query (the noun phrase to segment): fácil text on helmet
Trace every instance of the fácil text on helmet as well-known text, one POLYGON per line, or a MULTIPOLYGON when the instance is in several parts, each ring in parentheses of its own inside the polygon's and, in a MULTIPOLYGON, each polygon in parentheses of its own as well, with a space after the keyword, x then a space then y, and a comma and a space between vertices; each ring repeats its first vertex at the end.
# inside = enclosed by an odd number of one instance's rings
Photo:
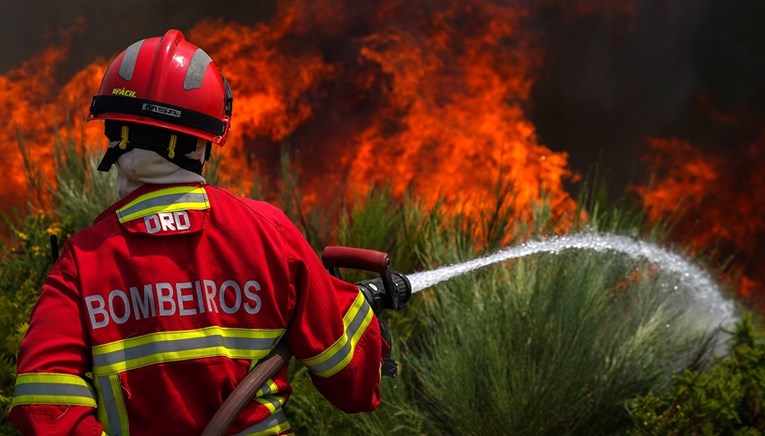
POLYGON ((113 88, 112 90, 112 94, 122 96, 135 98, 136 96, 136 91, 127 89, 125 88, 113 88))

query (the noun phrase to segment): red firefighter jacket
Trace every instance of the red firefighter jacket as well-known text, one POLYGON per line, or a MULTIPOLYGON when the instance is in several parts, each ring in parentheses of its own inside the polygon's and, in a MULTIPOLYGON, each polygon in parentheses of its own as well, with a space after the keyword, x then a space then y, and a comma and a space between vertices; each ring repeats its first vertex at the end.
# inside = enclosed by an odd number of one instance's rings
MULTIPOLYGON (((332 404, 349 413, 372 410, 379 404, 380 365, 383 346, 374 314, 356 286, 331 277, 295 226, 277 208, 204 184, 143 186, 102 213, 91 226, 69 239, 43 287, 19 352, 17 381, 9 418, 23 433, 108 435, 198 434, 251 367, 267 355, 279 340, 286 340, 294 356, 309 368, 314 385, 332 404)), ((291 432, 282 409, 291 392, 284 367, 258 391, 257 395, 233 423, 228 433, 271 434, 291 432)))

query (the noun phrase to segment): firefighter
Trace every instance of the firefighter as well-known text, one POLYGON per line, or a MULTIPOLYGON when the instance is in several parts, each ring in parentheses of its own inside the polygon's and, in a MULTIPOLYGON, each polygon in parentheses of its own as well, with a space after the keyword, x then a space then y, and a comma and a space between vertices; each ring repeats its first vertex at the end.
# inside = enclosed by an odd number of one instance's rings
MULTIPOLYGON (((296 227, 274 206, 235 195, 206 183, 200 172, 213 144, 224 145, 230 129, 232 97, 228 84, 209 56, 174 29, 161 36, 138 41, 119 54, 108 68, 90 108, 89 120, 102 120, 110 144, 98 168, 104 172, 116 165, 120 200, 97 217, 92 226, 69 238, 43 286, 18 356, 18 374, 9 418, 23 434, 142 435, 199 434, 242 377, 284 339, 294 356, 309 368, 314 385, 333 405, 348 413, 374 410, 380 402, 380 363, 389 350, 374 314, 358 287, 330 276, 296 227)), ((229 433, 286 434, 292 431, 283 409, 291 390, 284 367, 263 385, 229 428, 229 433)))

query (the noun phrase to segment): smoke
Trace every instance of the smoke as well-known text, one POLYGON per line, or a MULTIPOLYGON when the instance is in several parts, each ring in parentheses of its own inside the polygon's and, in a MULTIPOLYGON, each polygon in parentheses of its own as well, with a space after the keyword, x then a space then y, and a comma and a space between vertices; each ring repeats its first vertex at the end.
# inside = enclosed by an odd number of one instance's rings
POLYGON ((530 118, 539 131, 540 142, 555 150, 568 150, 570 167, 577 172, 586 172, 594 162, 600 162, 610 172, 611 192, 620 196, 627 188, 639 186, 638 191, 655 216, 661 216, 681 205, 686 211, 674 229, 674 237, 716 250, 720 260, 733 255, 746 275, 738 292, 765 308, 765 294, 761 293, 765 275, 762 265, 765 260, 765 220, 765 185, 762 175, 765 168, 765 58, 760 54, 765 44, 765 3, 757 1, 680 0, 635 0, 622 10, 601 0, 573 2, 581 6, 601 2, 596 7, 564 8, 545 1, 533 10, 529 25, 535 29, 546 55, 532 94, 530 118))
POLYGON ((275 11, 276 0, 228 0, 224 2, 212 0, 140 0, 118 1, 78 0, 59 1, 51 0, 25 0, 21 1, 5 1, 0 4, 0 39, 3 43, 3 54, 0 58, 0 74, 6 73, 9 69, 49 46, 60 44, 63 34, 72 39, 69 54, 62 76, 76 72, 98 57, 111 58, 133 42, 151 36, 161 36, 169 27, 185 31, 204 18, 219 18, 250 24, 269 19, 275 11))
POLYGON ((618 194, 630 183, 644 184, 647 176, 639 159, 648 137, 684 138, 696 146, 713 153, 738 154, 759 135, 765 111, 765 58, 760 54, 765 42, 765 3, 756 1, 674 0, 640 0, 624 11, 615 11, 605 3, 593 8, 581 8, 579 16, 573 17, 571 9, 545 2, 533 10, 534 19, 529 21, 537 30, 547 54, 533 92, 531 118, 537 127, 542 143, 556 150, 569 151, 571 168, 582 173, 594 163, 600 160, 611 173, 618 194))

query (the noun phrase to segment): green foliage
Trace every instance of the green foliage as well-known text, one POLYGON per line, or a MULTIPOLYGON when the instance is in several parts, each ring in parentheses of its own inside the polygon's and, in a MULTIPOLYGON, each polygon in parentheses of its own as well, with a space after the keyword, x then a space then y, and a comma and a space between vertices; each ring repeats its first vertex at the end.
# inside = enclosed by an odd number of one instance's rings
POLYGON ((100 157, 95 155, 91 150, 81 151, 73 140, 65 141, 59 137, 56 144, 57 153, 54 153, 55 185, 47 187, 52 197, 53 209, 53 215, 66 222, 74 229, 78 230, 89 226, 94 218, 118 199, 116 187, 116 172, 112 171, 106 174, 99 172, 97 168, 100 157))
POLYGON ((6 339, 0 347, 0 408, 5 411, 10 405, 14 385, 16 364, 16 353, 28 325, 29 314, 38 294, 39 289, 52 263, 50 244, 50 235, 58 233, 60 230, 47 215, 40 214, 27 216, 18 227, 12 227, 15 242, 2 246, 0 253, 0 329, 6 339))
MULTIPOLYGON (((630 399, 651 389, 665 389, 675 373, 706 365, 716 333, 696 324, 697 313, 669 300, 661 288, 676 279, 656 273, 654 268, 615 255, 571 251, 554 255, 540 254, 457 278, 415 296, 405 313, 383 313, 394 334, 394 354, 402 363, 403 372, 397 380, 384 380, 383 404, 375 413, 349 416, 334 410, 310 388, 307 376, 299 372, 288 411, 301 432, 312 434, 604 434, 622 433, 630 428, 632 421, 623 404, 630 399)), ((399 271, 415 271, 463 261, 496 248, 501 242, 492 229, 503 229, 517 244, 528 229, 508 221, 510 196, 497 198, 496 213, 478 217, 450 216, 425 209, 408 200, 396 201, 384 189, 373 191, 344 213, 338 235, 339 244, 388 251, 399 271)), ((584 202, 583 207, 597 219, 578 224, 590 230, 649 235, 655 241, 665 233, 660 229, 646 228, 639 210, 603 206, 601 198, 584 202)), ((549 234, 551 210, 542 203, 533 210, 535 233, 549 234)))
POLYGON ((671 374, 695 363, 705 346, 705 334, 691 328, 691 320, 682 318, 654 293, 655 284, 640 282, 623 284, 625 272, 622 260, 604 255, 592 256, 576 252, 565 252, 554 255, 535 255, 516 262, 510 267, 499 267, 453 280, 436 288, 432 303, 425 308, 431 323, 423 343, 408 350, 410 364, 417 373, 421 392, 426 401, 418 405, 426 410, 441 434, 613 434, 630 423, 622 404, 636 394, 667 383, 671 374))
MULTIPOLYGON (((504 263, 447 281, 413 296, 408 307, 400 312, 385 311, 383 318, 393 332, 393 356, 402 364, 399 378, 382 380, 383 405, 373 413, 350 415, 337 411, 313 389, 306 368, 293 361, 289 364, 294 393, 285 411, 300 434, 406 434, 620 434, 631 431, 643 434, 731 433, 761 427, 763 400, 763 347, 761 334, 747 320, 736 329, 730 355, 709 370, 709 355, 716 333, 699 326, 693 306, 671 301, 662 289, 678 280, 615 254, 599 254, 579 250, 553 254, 543 253, 504 263)), ((407 274, 467 260, 534 235, 549 235, 555 227, 552 209, 544 200, 532 208, 533 223, 515 223, 512 186, 497 186, 495 202, 485 215, 445 214, 438 204, 428 209, 411 198, 396 199, 383 186, 348 205, 330 205, 322 210, 306 211, 301 204, 299 176, 290 165, 287 143, 282 150, 281 184, 274 199, 299 226, 317 251, 329 242, 389 252, 395 269, 407 274), (334 218, 340 223, 335 234, 331 231, 334 218)), ((0 351, 0 406, 7 408, 12 394, 16 352, 37 293, 51 264, 49 238, 54 233, 62 243, 116 199, 115 176, 95 173, 96 160, 73 144, 59 141, 55 158, 56 184, 47 185, 36 167, 28 163, 28 179, 41 205, 49 197, 51 213, 36 211, 15 219, 14 238, 0 253, 0 326, 8 339, 0 351)), ((648 226, 640 211, 625 200, 610 204, 598 174, 585 183, 572 229, 613 232, 661 242, 668 226, 648 226)), ((220 178, 216 161, 206 166, 206 176, 211 183, 220 178)), ((345 279, 353 282, 367 276, 353 271, 343 271, 345 279)), ((253 195, 264 186, 256 180, 253 195)))
MULTIPOLYGON (((289 140, 282 144, 280 151, 280 174, 281 180, 277 192, 275 203, 302 231, 308 242, 315 250, 320 251, 327 243, 330 238, 331 228, 330 221, 335 212, 336 204, 323 205, 323 208, 315 208, 311 210, 306 210, 301 202, 302 194, 300 188, 300 175, 297 169, 291 165, 290 146, 289 140)), ((257 181, 252 185, 257 189, 261 188, 261 183, 257 181)))
POLYGON ((720 434, 759 435, 765 433, 765 334, 761 326, 755 322, 752 316, 748 315, 742 318, 732 333, 730 351, 716 366, 705 372, 688 370, 677 376, 670 390, 664 393, 649 392, 630 401, 627 406, 635 422, 634 435, 683 435, 687 434, 714 435, 720 434))
MULTIPOLYGON (((55 236, 59 240, 66 240, 76 229, 53 219, 50 214, 38 212, 26 216, 17 224, 9 223, 13 237, 11 241, 0 246, 0 330, 6 339, 0 348, 0 410, 7 411, 10 406, 15 381, 16 363, 16 354, 28 326, 29 316, 43 282, 53 262, 51 237, 55 236)), ((0 423, 0 434, 16 434, 9 424, 3 419, 0 423)))

